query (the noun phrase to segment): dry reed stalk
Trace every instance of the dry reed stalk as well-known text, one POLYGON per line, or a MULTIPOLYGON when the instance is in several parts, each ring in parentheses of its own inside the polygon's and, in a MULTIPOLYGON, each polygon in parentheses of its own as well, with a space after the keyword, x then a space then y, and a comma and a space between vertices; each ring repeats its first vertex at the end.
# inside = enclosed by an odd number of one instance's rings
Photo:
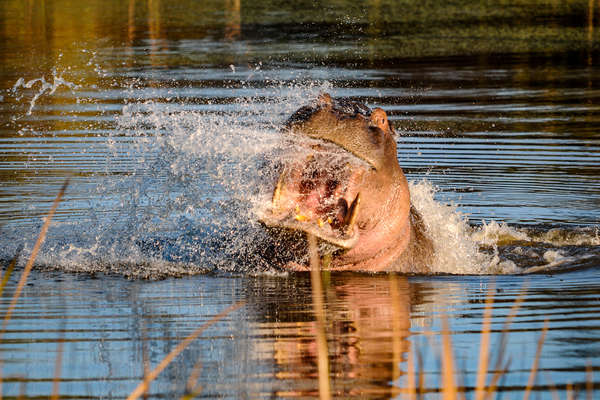
POLYGON ((408 394, 408 400, 416 400, 417 396, 415 377, 414 357, 413 352, 414 351, 408 350, 407 371, 407 386, 406 391, 408 394))
POLYGON ((445 315, 442 319, 442 386, 443 400, 457 400, 457 388, 455 383, 454 364, 454 359, 453 355, 450 335, 447 318, 445 315))
POLYGON ((390 274, 389 276, 390 292, 392 307, 392 341, 393 363, 393 373, 392 375, 393 379, 400 376, 400 371, 401 355, 402 351, 401 347, 402 345, 400 335, 402 328, 400 321, 401 316, 400 303, 399 283, 396 275, 390 274))
POLYGON ((479 359, 477 376, 476 381, 476 400, 483 400, 485 396, 485 383, 488 372, 490 339, 492 309, 494 298, 495 285, 491 285, 486 296, 486 304, 484 314, 483 324, 481 333, 481 337, 479 359))
POLYGON ((513 319, 516 315, 525 297, 526 286, 524 286, 521 291, 504 322, 500 338, 500 343, 496 347, 497 354, 495 367, 494 368, 496 372, 493 375, 491 379, 490 384, 486 390, 484 398, 486 400, 495 392, 498 382, 503 375, 508 371, 508 367, 510 363, 510 359, 503 365, 502 355, 506 347, 507 334, 513 319))
POLYGON ((419 370, 418 377, 418 382, 417 386, 419 389, 418 394, 419 392, 419 399, 423 399, 425 392, 425 380, 424 371, 423 360, 421 355, 418 351, 416 355, 417 356, 418 372, 419 370))
POLYGON ((316 320, 316 335, 318 358, 318 369, 319 395, 321 400, 327 400, 331 399, 331 390, 329 378, 329 365, 328 350, 325 332, 325 317, 323 299, 323 293, 319 253, 317 245, 317 238, 313 235, 307 234, 310 261, 313 310, 316 320))
POLYGON ((195 339, 209 327, 230 313, 240 308, 245 305, 245 301, 241 301, 234 304, 215 316, 198 328, 181 342, 148 374, 147 379, 143 380, 131 393, 127 398, 129 400, 137 399, 145 392, 149 383, 156 379, 161 372, 195 339))
POLYGON ((141 332, 142 350, 142 362, 143 380, 145 384, 145 389, 142 395, 143 399, 146 400, 148 397, 148 393, 150 386, 148 380, 148 375, 150 370, 148 350, 146 325, 142 319, 141 325, 142 324, 140 332, 141 332))
POLYGON ((508 315, 505 320, 502 330, 502 338, 501 342, 505 344, 506 335, 511 324, 519 309, 521 304, 525 300, 525 295, 526 287, 523 287, 520 293, 512 307, 508 315))
POLYGON ((55 362, 55 366, 53 382, 51 400, 59 400, 59 390, 61 370, 62 366, 63 352, 64 339, 60 338, 58 345, 57 354, 55 362))
MULTIPOLYGON (((406 332, 407 328, 402 326, 402 320, 408 317, 407 313, 410 312, 406 309, 402 309, 400 290, 400 283, 397 275, 389 274, 390 288, 390 294, 392 305, 393 314, 392 323, 392 337, 393 359, 393 377, 395 378, 401 375, 400 367, 402 351, 402 344, 401 335, 406 332)), ((413 354, 409 349, 408 353, 406 377, 407 377, 407 385, 406 389, 400 389, 399 393, 407 394, 410 400, 416 400, 416 390, 413 354)))
POLYGON ((538 342, 537 346, 535 359, 531 369, 530 374, 523 399, 524 400, 528 400, 536 377, 539 363, 539 359, 541 355, 541 351, 548 328, 548 320, 546 320, 543 327, 541 336, 538 342))
POLYGON ((16 304, 27 279, 41 246, 44 241, 51 221, 59 204, 61 201, 70 180, 66 179, 55 199, 45 219, 45 221, 42 227, 29 259, 22 273, 16 289, 3 321, 2 328, 0 331, 0 338, 2 337, 5 331, 7 324, 10 319, 13 310, 16 304))
POLYGON ((510 363, 509 359, 503 367, 496 367, 496 373, 492 377, 488 386, 486 390, 484 399, 486 400, 490 398, 494 393, 497 389, 498 382, 504 375, 508 370, 510 363))
POLYGON ((180 400, 190 400, 199 395, 202 390, 202 386, 197 383, 198 380, 203 367, 202 361, 203 360, 199 359, 194 366, 186 384, 186 391, 187 393, 182 396, 180 400))
POLYGON ((200 395, 202 391, 202 386, 200 385, 196 385, 190 390, 186 389, 188 392, 181 397, 180 400, 190 400, 200 395))
POLYGON ((2 280, 0 283, 0 295, 2 294, 5 287, 8 282, 9 279, 20 256, 23 247, 24 246, 20 245, 14 257, 11 261, 11 262, 2 276, 2 280))
MULTIPOLYGON (((50 209, 46 217, 35 244, 29 259, 22 273, 16 289, 14 293, 10 304, 4 318, 0 332, 0 339, 2 338, 12 314, 12 312, 16 304, 30 272, 32 268, 40 248, 45 239, 49 226, 57 208, 60 203, 69 183, 68 177, 63 184, 59 192, 54 200, 50 209)), ((0 288, 0 294, 1 294, 11 275, 22 250, 22 246, 20 246, 14 258, 3 276, 0 288)), ((0 400, 2 399, 2 393, 1 389, 2 379, 2 370, 3 364, 0 362, 0 400)), ((59 357, 62 361, 62 342, 59 346, 59 357)), ((53 382, 53 393, 58 391, 58 386, 53 382)), ((55 374, 54 380, 58 380, 57 376, 61 374, 55 374)), ((24 395, 24 385, 23 387, 23 397, 24 395)))
POLYGON ((567 383, 566 390, 566 399, 569 400, 573 400, 575 396, 574 397, 574 392, 573 387, 571 383, 567 383))

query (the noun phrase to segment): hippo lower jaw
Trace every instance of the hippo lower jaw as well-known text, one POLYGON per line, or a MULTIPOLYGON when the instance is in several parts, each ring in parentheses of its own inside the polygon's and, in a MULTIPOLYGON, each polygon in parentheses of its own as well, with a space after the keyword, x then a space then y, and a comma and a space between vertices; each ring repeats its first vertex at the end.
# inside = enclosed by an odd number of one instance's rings
POLYGON ((353 248, 359 239, 359 230, 353 226, 351 232, 338 235, 330 230, 324 229, 318 225, 309 224, 304 221, 299 221, 298 218, 302 219, 302 215, 298 215, 294 216, 290 215, 282 219, 278 219, 272 216, 266 215, 261 218, 261 221, 267 226, 273 228, 286 229, 292 231, 304 232, 314 236, 329 244, 332 250, 347 250, 353 248))

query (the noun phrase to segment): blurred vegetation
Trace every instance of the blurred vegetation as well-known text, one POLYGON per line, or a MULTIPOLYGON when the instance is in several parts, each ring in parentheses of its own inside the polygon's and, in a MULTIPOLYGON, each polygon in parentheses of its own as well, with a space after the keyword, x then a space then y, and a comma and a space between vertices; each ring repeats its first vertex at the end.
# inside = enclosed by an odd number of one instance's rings
POLYGON ((442 1, 382 0, 351 1, 347 0, 303 0, 290 2, 279 0, 246 1, 238 0, 169 1, 165 0, 62 0, 48 1, 26 0, 3 0, 0 4, 0 52, 4 71, 55 64, 60 57, 72 66, 82 49, 89 51, 129 48, 131 53, 114 52, 114 66, 121 64, 138 65, 147 63, 160 66, 190 64, 199 65, 221 65, 252 61, 320 62, 370 64, 425 57, 456 57, 507 54, 539 53, 548 54, 575 53, 591 61, 596 58, 599 49, 598 30, 594 28, 600 22, 600 3, 596 0, 507 0, 474 2, 465 0, 442 1), (145 49, 142 53, 132 49, 145 49))

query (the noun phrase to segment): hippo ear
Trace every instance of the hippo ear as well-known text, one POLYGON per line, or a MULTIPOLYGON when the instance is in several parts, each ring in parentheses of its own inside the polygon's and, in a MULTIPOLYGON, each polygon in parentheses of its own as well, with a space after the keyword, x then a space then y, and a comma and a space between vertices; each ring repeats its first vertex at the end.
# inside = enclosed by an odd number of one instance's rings
POLYGON ((323 93, 318 96, 317 101, 318 106, 323 107, 332 106, 333 102, 332 98, 331 97, 328 93, 323 93))
POLYGON ((385 132, 390 132, 393 136, 395 133, 388 121, 387 115, 383 109, 379 108, 375 108, 371 113, 370 117, 369 126, 376 127, 380 129, 385 132))

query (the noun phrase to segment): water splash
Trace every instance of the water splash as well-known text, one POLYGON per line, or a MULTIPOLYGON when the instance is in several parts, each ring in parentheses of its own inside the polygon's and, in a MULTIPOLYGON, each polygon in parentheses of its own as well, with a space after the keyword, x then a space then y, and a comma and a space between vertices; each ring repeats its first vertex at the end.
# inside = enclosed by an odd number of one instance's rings
POLYGON ((510 226, 503 222, 489 221, 475 227, 469 223, 467 216, 461 213, 456 206, 435 201, 436 190, 427 180, 410 184, 411 198, 416 208, 420 211, 428 233, 434 243, 435 257, 432 267, 433 273, 464 274, 513 274, 542 273, 597 266, 600 261, 600 239, 597 227, 570 228, 566 227, 522 227, 510 226))
MULTIPOLYGON (((138 100, 124 105, 108 135, 100 138, 106 147, 104 166, 84 188, 79 188, 78 196, 88 200, 85 218, 55 223, 39 260, 45 266, 66 271, 104 272, 144 278, 153 278, 201 273, 217 270, 250 273, 275 270, 258 256, 265 235, 256 221, 257 205, 264 201, 258 189, 276 161, 281 144, 279 130, 286 118, 309 99, 332 89, 330 83, 274 84, 268 88, 270 97, 236 99, 231 112, 198 110, 189 104, 146 94, 144 98, 158 98, 162 100, 138 100)), ((560 228, 540 230, 513 227, 493 221, 474 228, 456 206, 441 203, 435 199, 436 190, 426 180, 410 184, 412 201, 423 217, 427 232, 434 242, 435 258, 432 268, 435 273, 464 274, 484 274, 537 272, 560 268, 600 258, 593 246, 600 245, 597 231, 560 228)), ((78 87, 55 74, 52 83, 40 78, 27 81, 21 79, 13 86, 13 92, 35 88, 36 92, 29 102, 29 114, 42 94, 51 96, 63 85, 75 91, 78 87)), ((23 243, 23 237, 35 238, 37 230, 33 227, 12 232, 5 230, 0 257, 7 259, 13 256, 16 244, 23 243)), ((134 99, 138 87, 125 88, 134 99)), ((24 254, 32 247, 32 239, 26 244, 24 254)))
POLYGON ((29 102, 29 107, 25 114, 26 115, 31 115, 37 101, 43 96, 52 96, 60 87, 65 87, 73 91, 80 88, 80 86, 64 79, 62 73, 59 73, 54 69, 51 76, 51 81, 47 81, 44 76, 26 81, 23 77, 19 78, 13 86, 11 90, 17 101, 21 100, 26 96, 31 94, 32 96, 29 102))
MULTIPOLYGON (((38 259, 41 264, 62 270, 93 272, 118 272, 128 276, 151 278, 202 272, 216 269, 242 271, 262 267, 250 265, 257 260, 248 256, 260 241, 260 233, 252 211, 263 171, 268 171, 269 155, 278 146, 280 126, 287 116, 304 102, 307 94, 316 95, 328 86, 316 85, 299 93, 287 87, 273 87, 284 92, 267 102, 238 98, 236 108, 242 112, 233 113, 194 111, 187 104, 143 101, 126 104, 116 120, 116 127, 107 138, 103 138, 107 159, 87 189, 79 188, 78 196, 89 199, 89 211, 82 220, 55 223, 46 247, 38 259)), ((26 234, 23 229, 13 234, 5 233, 19 243, 23 237, 35 238, 34 226, 26 234)), ((14 250, 10 244, 14 240, 6 240, 2 245, 2 257, 7 259, 14 250)), ((32 86, 34 82, 20 84, 32 86)))
MULTIPOLYGON (((410 183, 411 199, 414 206, 419 210, 426 228, 426 232, 432 240, 434 248, 434 260, 432 264, 432 272, 447 274, 496 274, 517 273, 521 272, 512 261, 500 258, 497 247, 497 242, 490 239, 487 243, 482 241, 478 235, 478 230, 469 224, 467 216, 459 211, 456 206, 435 200, 436 189, 426 180, 410 183), (492 247, 492 251, 481 251, 484 246, 492 247)), ((495 235, 490 232, 489 237, 495 235)))

